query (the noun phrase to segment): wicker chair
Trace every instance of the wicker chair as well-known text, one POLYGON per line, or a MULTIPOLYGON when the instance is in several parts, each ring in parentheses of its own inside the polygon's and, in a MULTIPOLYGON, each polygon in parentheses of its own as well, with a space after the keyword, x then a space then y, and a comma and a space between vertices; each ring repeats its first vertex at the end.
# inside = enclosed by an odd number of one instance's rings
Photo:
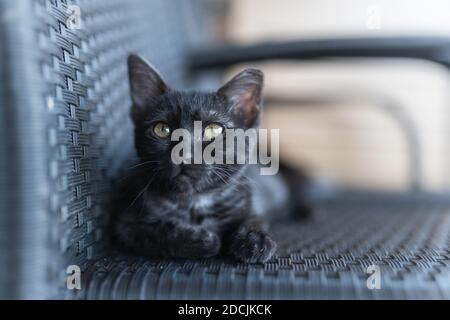
MULTIPOLYGON (((216 69, 240 62, 273 59, 309 59, 338 56, 379 56, 412 57, 430 60, 448 66, 450 39, 414 38, 299 42, 248 47, 227 47, 193 52, 192 47, 206 47, 214 38, 203 31, 212 15, 204 1, 160 0, 80 0, 72 2, 82 9, 82 25, 80 29, 69 27, 70 9, 66 0, 0 1, 0 288, 0 298, 65 298, 69 299, 244 298, 270 299, 275 298, 450 298, 450 196, 438 194, 426 194, 420 191, 420 180, 413 178, 411 192, 397 196, 378 194, 346 193, 318 203, 314 216, 308 220, 275 225, 273 231, 280 244, 278 255, 266 264, 248 265, 224 258, 198 260, 161 260, 129 255, 110 246, 108 240, 109 188, 134 156, 131 124, 128 118, 129 96, 125 61, 128 53, 137 52, 152 61, 167 77, 169 82, 178 87, 219 85, 216 69), (82 290, 67 290, 66 271, 69 265, 78 265, 82 270, 82 290), (366 268, 377 264, 381 269, 382 290, 368 290, 366 268), (191 74, 205 71, 192 82, 191 74)), ((412 156, 416 157, 417 147, 412 139, 412 156)))

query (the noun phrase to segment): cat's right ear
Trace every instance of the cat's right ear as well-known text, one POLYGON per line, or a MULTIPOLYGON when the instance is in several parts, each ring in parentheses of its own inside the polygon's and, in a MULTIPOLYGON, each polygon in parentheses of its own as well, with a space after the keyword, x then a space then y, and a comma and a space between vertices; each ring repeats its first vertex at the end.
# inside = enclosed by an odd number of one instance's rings
POLYGON ((258 124, 262 101, 262 93, 264 78, 264 74, 259 70, 250 68, 244 70, 235 76, 218 91, 218 94, 226 98, 230 103, 232 112, 242 118, 246 127, 248 128, 256 126, 258 124))
POLYGON ((128 58, 128 66, 131 96, 133 104, 131 111, 131 117, 134 122, 135 123, 142 119, 145 114, 145 112, 159 96, 163 94, 168 88, 160 75, 152 66, 139 56, 131 54, 128 58))

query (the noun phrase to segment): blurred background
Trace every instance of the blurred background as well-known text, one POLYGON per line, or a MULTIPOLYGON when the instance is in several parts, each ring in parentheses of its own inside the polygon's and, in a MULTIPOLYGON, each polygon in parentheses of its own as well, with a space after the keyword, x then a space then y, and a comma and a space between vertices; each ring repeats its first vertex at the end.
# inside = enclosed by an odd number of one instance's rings
MULTIPOLYGON (((285 160, 308 169, 319 179, 329 183, 364 189, 402 191, 408 188, 410 183, 409 160, 407 140, 396 119, 383 109, 383 104, 391 104, 407 117, 416 131, 421 155, 420 174, 424 189, 428 191, 443 191, 450 187, 450 145, 447 138, 450 126, 449 74, 446 69, 436 64, 410 59, 334 59, 317 61, 272 62, 252 65, 262 69, 266 75, 266 108, 264 126, 281 129, 281 154, 285 160), (318 99, 327 100, 319 104, 311 102, 318 99)), ((331 1, 323 0, 310 1, 298 0, 231 0, 222 2, 223 17, 218 20, 217 32, 221 41, 243 44, 249 44, 268 41, 323 39, 346 37, 372 37, 396 35, 427 36, 447 36, 450 31, 450 2, 442 0, 422 1, 384 0, 380 1, 352 0, 331 1)), ((228 77, 243 66, 237 66, 228 72, 228 77)))

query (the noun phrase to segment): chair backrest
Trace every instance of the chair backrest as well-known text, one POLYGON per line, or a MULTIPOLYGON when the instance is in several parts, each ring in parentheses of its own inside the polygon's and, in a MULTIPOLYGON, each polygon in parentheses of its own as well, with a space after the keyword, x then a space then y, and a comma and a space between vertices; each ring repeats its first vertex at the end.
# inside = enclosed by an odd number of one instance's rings
POLYGON ((63 0, 0 0, 0 232, 0 298, 35 298, 58 297, 58 289, 64 288, 66 268, 72 264, 83 266, 103 250, 104 228, 107 222, 108 187, 111 179, 133 153, 132 128, 128 119, 129 97, 126 62, 127 55, 132 52, 141 54, 159 68, 170 83, 178 87, 184 87, 184 56, 193 43, 208 41, 204 31, 205 18, 203 0, 126 0, 83 0, 67 2, 63 0))

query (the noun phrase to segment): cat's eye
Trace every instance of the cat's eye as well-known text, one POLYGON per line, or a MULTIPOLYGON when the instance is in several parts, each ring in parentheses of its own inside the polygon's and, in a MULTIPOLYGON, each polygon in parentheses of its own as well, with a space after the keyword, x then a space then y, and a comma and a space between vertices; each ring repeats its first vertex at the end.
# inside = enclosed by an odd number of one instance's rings
POLYGON ((169 127, 166 123, 160 122, 153 127, 153 131, 156 136, 162 139, 168 138, 170 135, 171 131, 169 127))
POLYGON ((221 125, 214 123, 206 126, 204 130, 204 138, 207 140, 211 140, 219 136, 223 132, 223 128, 221 125))

